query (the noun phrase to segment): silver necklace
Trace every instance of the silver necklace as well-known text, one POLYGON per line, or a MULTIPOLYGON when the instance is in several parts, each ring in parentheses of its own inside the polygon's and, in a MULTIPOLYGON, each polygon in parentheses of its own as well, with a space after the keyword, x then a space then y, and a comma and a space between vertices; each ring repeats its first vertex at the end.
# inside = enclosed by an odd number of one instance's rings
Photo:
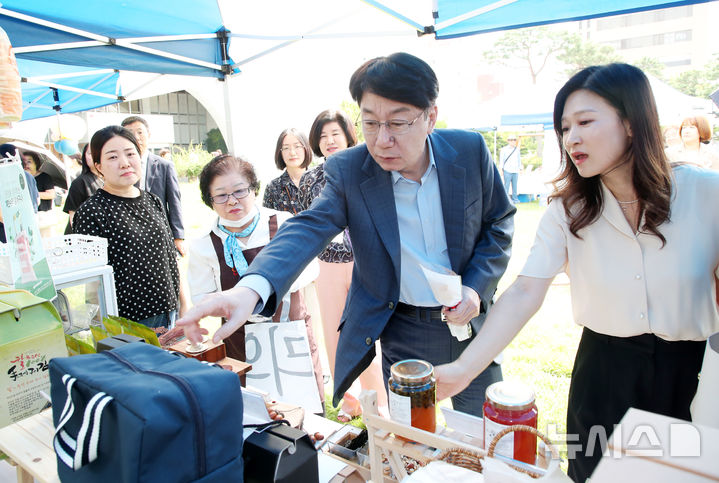
POLYGON ((625 213, 625 217, 629 215, 629 205, 635 204, 640 200, 636 199, 635 200, 627 201, 621 201, 617 200, 617 201, 620 205, 621 210, 625 213))

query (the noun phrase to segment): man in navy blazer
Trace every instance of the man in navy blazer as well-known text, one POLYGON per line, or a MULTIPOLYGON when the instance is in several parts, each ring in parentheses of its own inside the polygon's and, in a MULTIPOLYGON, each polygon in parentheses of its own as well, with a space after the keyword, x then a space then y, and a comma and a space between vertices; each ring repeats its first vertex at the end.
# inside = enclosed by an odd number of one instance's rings
POLYGON ((141 161, 142 171, 139 188, 157 195, 162 202, 166 212, 177 250, 183 257, 186 252, 184 245, 184 227, 182 218, 181 195, 177 174, 173 164, 165 159, 150 152, 148 146, 150 132, 148 123, 144 118, 137 116, 129 116, 122 121, 122 126, 131 131, 135 137, 141 150, 141 161))
MULTIPOLYGON (((352 75, 350 93, 359 104, 366 143, 330 156, 325 165, 326 186, 310 208, 285 223, 273 241, 257 256, 242 280, 232 290, 208 296, 178 321, 192 340, 200 339, 199 318, 208 315, 222 315, 229 320, 215 335, 216 341, 240 327, 252 312, 272 313, 281 297, 308 262, 338 233, 348 226, 355 259, 352 281, 342 318, 335 370, 335 405, 375 355, 375 340, 380 340, 385 381, 394 362, 410 358, 424 359, 436 365, 456 359, 472 339, 459 341, 451 335, 447 323, 462 326, 470 322, 476 335, 490 307, 493 295, 509 260, 515 210, 508 197, 480 133, 452 130, 434 130, 437 114, 438 85, 434 72, 425 62, 404 52, 369 60, 352 75), (462 301, 453 308, 439 306, 419 265, 441 271, 451 269, 462 277, 462 301)), ((499 366, 490 367, 452 401, 455 409, 481 415, 486 386, 502 377, 499 366)))

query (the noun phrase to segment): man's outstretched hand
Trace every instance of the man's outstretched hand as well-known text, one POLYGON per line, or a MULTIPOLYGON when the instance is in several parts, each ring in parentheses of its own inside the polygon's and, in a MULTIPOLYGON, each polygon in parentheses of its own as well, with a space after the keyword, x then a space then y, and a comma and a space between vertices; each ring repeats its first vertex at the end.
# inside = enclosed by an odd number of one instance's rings
POLYGON ((213 342, 217 343, 230 335, 242 326, 252 313, 260 298, 256 292, 246 287, 235 287, 229 290, 208 295, 202 299, 200 303, 188 310, 183 317, 177 320, 176 325, 183 328, 186 336, 191 342, 196 343, 201 342, 203 334, 208 334, 207 329, 201 328, 198 324, 203 317, 214 316, 225 318, 227 322, 218 329, 213 338, 213 342))

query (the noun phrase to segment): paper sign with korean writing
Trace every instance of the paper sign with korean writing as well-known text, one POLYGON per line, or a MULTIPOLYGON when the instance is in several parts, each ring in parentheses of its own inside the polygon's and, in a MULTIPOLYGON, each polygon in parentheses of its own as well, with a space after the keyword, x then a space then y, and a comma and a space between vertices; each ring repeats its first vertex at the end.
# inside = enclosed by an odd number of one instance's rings
POLYGON ((298 405, 313 413, 322 413, 322 408, 316 383, 304 320, 279 323, 250 323, 245 325, 246 337, 246 362, 252 365, 252 369, 247 375, 247 385, 255 387, 269 393, 271 397, 279 401, 298 405))
POLYGON ((0 205, 7 242, 5 249, 7 253, 12 283, 16 288, 21 288, 47 300, 51 300, 55 297, 56 293, 43 246, 35 215, 32 206, 24 172, 19 162, 0 163, 0 205))

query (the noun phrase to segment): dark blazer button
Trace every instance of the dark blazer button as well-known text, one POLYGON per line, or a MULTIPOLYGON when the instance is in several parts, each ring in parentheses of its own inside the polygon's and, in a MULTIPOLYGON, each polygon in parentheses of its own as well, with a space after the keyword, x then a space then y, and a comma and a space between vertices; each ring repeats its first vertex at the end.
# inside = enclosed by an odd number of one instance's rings
POLYGON ((373 342, 371 337, 367 337, 365 340, 367 346, 368 344, 368 346, 372 344, 373 342))
POLYGON ((388 303, 388 307, 390 310, 394 309, 395 304, 393 304, 395 303, 391 301, 388 303))

